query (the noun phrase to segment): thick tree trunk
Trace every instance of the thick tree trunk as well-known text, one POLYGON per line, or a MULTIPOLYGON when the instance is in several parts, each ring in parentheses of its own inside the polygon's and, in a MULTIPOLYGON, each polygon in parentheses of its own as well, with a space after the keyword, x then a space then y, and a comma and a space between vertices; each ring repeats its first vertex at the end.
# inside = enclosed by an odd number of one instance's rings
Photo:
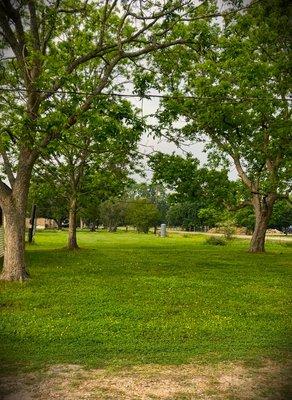
POLYGON ((265 238, 268 222, 268 221, 265 215, 259 214, 256 218, 256 222, 251 241, 249 251, 252 252, 265 252, 265 238))
POLYGON ((68 241, 68 249, 72 250, 77 249, 79 248, 77 242, 76 226, 77 218, 77 203, 76 198, 72 198, 70 202, 69 213, 69 222, 68 241))
POLYGON ((11 190, 7 186, 6 193, 2 192, 0 198, 5 220, 4 229, 4 264, 0 280, 15 281, 22 281, 28 278, 28 273, 26 270, 24 250, 25 252, 25 221, 27 200, 32 169, 38 153, 27 148, 22 148, 20 152, 18 169, 11 190))
POLYGON ((272 213, 274 201, 269 201, 265 196, 261 202, 258 196, 253 199, 253 203, 255 215, 255 226, 252 237, 250 245, 249 252, 258 253, 265 252, 265 238, 268 225, 272 213))
POLYGON ((4 233, 4 263, 2 273, 0 277, 1 280, 12 281, 22 281, 28 278, 28 274, 26 270, 24 251, 25 251, 25 219, 26 199, 24 198, 20 202, 13 201, 13 198, 4 205, 2 203, 5 218, 4 233))

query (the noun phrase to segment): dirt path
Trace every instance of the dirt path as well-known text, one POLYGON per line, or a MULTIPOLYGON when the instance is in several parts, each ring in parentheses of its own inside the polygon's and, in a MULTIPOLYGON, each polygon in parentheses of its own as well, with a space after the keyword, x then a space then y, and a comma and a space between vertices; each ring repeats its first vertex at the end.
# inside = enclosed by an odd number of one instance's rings
MULTIPOLYGON (((176 234, 193 235, 197 235, 216 236, 223 236, 223 234, 218 233, 198 232, 191 231, 173 230, 170 229, 166 232, 173 234, 178 233, 176 234)), ((292 235, 274 235, 276 236, 271 235, 267 235, 265 240, 269 240, 281 242, 285 242, 292 243, 292 235)), ((252 236, 250 235, 233 235, 233 237, 243 239, 251 240, 252 236)))
POLYGON ((248 367, 241 363, 223 363, 211 366, 201 365, 163 366, 151 365, 135 367, 126 370, 112 371, 99 369, 87 370, 77 365, 55 365, 44 371, 13 376, 2 377, 0 382, 1 400, 80 400, 84 399, 109 400, 223 400, 287 400, 292 398, 292 389, 288 387, 289 377, 288 364, 279 364, 270 360, 263 360, 260 366, 248 367))

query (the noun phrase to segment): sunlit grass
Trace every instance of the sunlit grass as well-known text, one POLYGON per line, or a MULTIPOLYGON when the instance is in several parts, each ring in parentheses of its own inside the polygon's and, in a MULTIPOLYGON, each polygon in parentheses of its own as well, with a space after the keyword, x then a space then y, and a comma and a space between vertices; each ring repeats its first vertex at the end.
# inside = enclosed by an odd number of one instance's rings
POLYGON ((241 359, 255 361, 262 357, 282 358, 289 350, 289 333, 290 322, 289 291, 291 272, 291 247, 274 243, 267 244, 267 254, 248 254, 246 241, 233 240, 225 246, 211 246, 204 243, 205 238, 199 235, 187 237, 175 235, 166 238, 122 232, 118 234, 79 232, 80 251, 65 251, 66 232, 42 232, 37 235, 36 244, 29 247, 27 253, 31 279, 26 284, 1 283, 1 308, 0 347, 2 368, 17 369, 32 368, 55 363, 74 363, 97 367, 152 363, 169 364, 185 363, 195 360, 202 362, 241 359))

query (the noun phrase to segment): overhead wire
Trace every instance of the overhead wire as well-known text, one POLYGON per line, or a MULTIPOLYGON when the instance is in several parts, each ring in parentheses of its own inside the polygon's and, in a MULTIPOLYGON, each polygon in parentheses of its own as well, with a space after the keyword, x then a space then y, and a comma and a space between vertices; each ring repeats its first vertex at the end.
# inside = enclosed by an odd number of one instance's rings
MULTIPOLYGON (((133 93, 121 93, 117 92, 107 93, 102 93, 96 94, 92 92, 65 90, 60 90, 53 92, 50 90, 36 89, 29 92, 57 95, 61 94, 90 96, 94 95, 98 98, 99 97, 115 97, 126 98, 149 99, 153 98, 170 99, 178 100, 180 99, 211 100, 220 102, 224 100, 224 101, 237 102, 253 100, 265 100, 265 99, 281 101, 291 101, 292 97, 267 97, 261 96, 253 97, 255 96, 234 97, 222 96, 218 97, 206 96, 182 95, 174 95, 162 94, 150 93, 143 96, 133 93)), ((24 93, 28 90, 24 88, 10 88, 0 87, 0 92, 15 92, 24 93)))

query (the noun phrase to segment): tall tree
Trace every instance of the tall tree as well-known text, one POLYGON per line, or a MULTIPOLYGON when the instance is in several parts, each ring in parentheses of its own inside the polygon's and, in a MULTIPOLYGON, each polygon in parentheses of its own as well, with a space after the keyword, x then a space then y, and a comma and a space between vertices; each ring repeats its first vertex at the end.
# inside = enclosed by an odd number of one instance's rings
MULTIPOLYGON (((49 158, 40 161, 39 178, 47 181, 54 191, 54 185, 63 187, 64 196, 69 212, 68 249, 78 249, 77 238, 77 212, 82 208, 82 203, 86 203, 86 197, 95 191, 96 181, 102 173, 111 172, 111 180, 119 179, 119 191, 123 188, 123 182, 127 182, 128 169, 135 159, 137 144, 142 132, 142 124, 129 102, 123 99, 112 101, 104 98, 100 112, 92 111, 88 114, 86 123, 78 122, 70 131, 69 135, 62 135, 66 145, 58 147, 49 158)), ((110 186, 113 191, 110 196, 118 195, 111 184, 110 186)))
POLYGON ((85 118, 89 110, 95 107, 102 94, 111 93, 129 72, 128 62, 137 60, 142 56, 161 49, 193 41, 193 37, 183 37, 185 32, 181 29, 184 19, 198 17, 208 11, 208 2, 204 2, 203 6, 190 0, 156 2, 151 0, 133 1, 102 0, 93 2, 79 0, 25 1, 0 0, 0 47, 2 51, 1 64, 1 101, 0 150, 2 157, 2 164, 8 181, 0 180, 0 204, 4 212, 6 220, 4 265, 1 277, 4 280, 24 280, 28 276, 25 265, 24 253, 25 210, 33 166, 40 156, 51 152, 55 145, 81 118, 85 118))
POLYGON ((198 60, 189 52, 183 52, 184 66, 181 62, 181 77, 165 72, 172 60, 165 54, 157 59, 164 76, 164 83, 172 95, 178 96, 175 100, 165 100, 161 120, 165 127, 183 116, 185 124, 179 134, 192 140, 201 140, 208 137, 208 147, 213 149, 213 160, 224 157, 232 161, 240 178, 248 190, 249 196, 240 206, 252 205, 255 215, 255 226, 250 246, 250 252, 263 252, 265 248, 265 234, 275 203, 282 198, 288 198, 291 187, 291 131, 291 108, 289 103, 290 93, 289 55, 291 40, 291 17, 291 8, 288 1, 270 0, 263 2, 254 1, 245 12, 226 15, 222 30, 217 27, 212 30, 213 46, 198 60))

